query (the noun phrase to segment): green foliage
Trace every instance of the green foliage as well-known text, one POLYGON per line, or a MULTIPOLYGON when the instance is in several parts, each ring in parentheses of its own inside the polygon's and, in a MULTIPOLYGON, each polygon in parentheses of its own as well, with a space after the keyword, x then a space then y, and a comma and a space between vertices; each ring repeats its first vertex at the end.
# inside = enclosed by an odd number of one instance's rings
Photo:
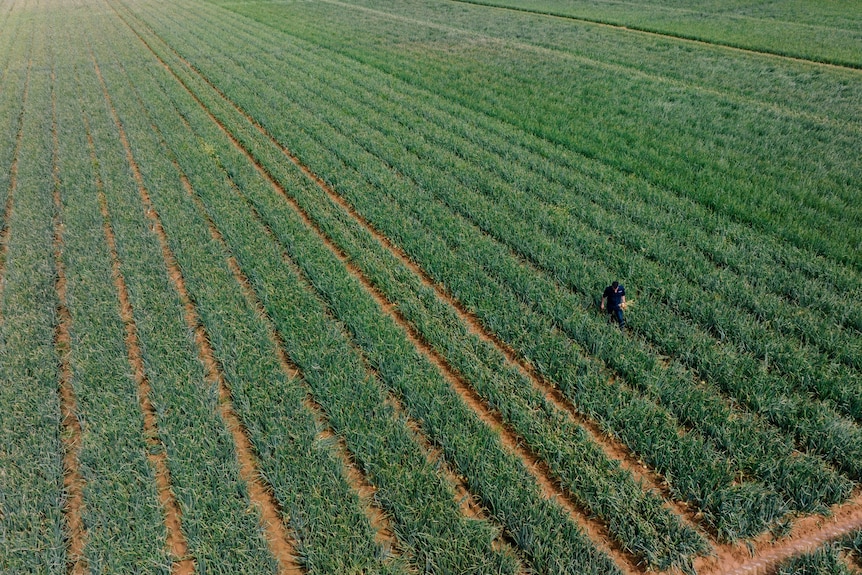
POLYGON ((10 46, 10 63, 17 71, 5 75, 2 93, 4 130, 21 135, 20 144, 15 136, 3 145, 13 145, 14 153, 3 152, 8 161, 17 154, 17 184, 10 190, 10 178, 5 179, 4 201, 8 190, 12 195, 12 211, 1 224, 8 235, 5 242, 6 258, 1 262, 0 295, 0 477, 0 570, 11 573, 59 574, 67 572, 62 509, 64 504, 62 431, 58 392, 58 355, 54 342, 57 301, 53 247, 53 155, 51 107, 51 68, 53 63, 47 18, 41 17, 25 22, 17 14, 4 16, 11 21, 10 41, 14 37, 16 25, 23 25, 22 36, 29 39, 16 48, 10 46), (6 101, 7 95, 20 97, 17 106, 6 101))
MULTIPOLYGON (((548 297, 561 297, 559 290, 526 268, 513 267, 492 243, 480 237, 478 241, 469 239, 475 233, 466 225, 426 199, 428 195, 416 197, 417 189, 383 169, 376 168, 371 152, 401 166, 411 159, 373 131, 360 126, 353 113, 349 119, 323 100, 323 87, 308 89, 309 96, 296 106, 280 97, 288 89, 295 99, 304 91, 287 80, 278 80, 282 92, 267 87, 273 80, 261 73, 259 81, 247 78, 244 85, 254 84, 254 101, 235 92, 253 116, 264 119, 272 131, 289 139, 291 148, 297 151, 321 173, 339 174, 338 186, 373 223, 401 244, 439 280, 445 284, 464 301, 490 316, 489 323, 500 326, 500 309, 505 308, 501 294, 507 288, 497 285, 486 297, 485 303, 480 305, 476 286, 490 281, 482 278, 480 268, 503 270, 503 279, 516 287, 509 317, 521 322, 523 311, 515 301, 525 298, 541 298, 540 310, 551 316, 595 354, 613 360, 611 364, 640 386, 644 385, 694 425, 700 426, 719 441, 748 470, 773 482, 788 495, 794 507, 809 508, 839 500, 849 492, 850 483, 832 474, 814 459, 797 460, 791 457, 791 445, 769 430, 758 430, 756 420, 734 417, 729 422, 737 428, 728 432, 728 413, 715 398, 688 383, 684 372, 664 372, 647 347, 630 359, 620 354, 619 347, 600 343, 608 337, 599 321, 583 315, 575 326, 569 316, 576 305, 554 303, 548 297), (362 179, 394 196, 392 201, 367 189, 367 184, 346 177, 354 169, 358 169, 362 179), (283 120, 267 112, 266 103, 279 101, 291 111, 283 120), (309 132, 315 139, 304 138, 302 133, 284 124, 301 120, 308 123, 309 132), (321 153, 320 140, 344 160, 336 163, 321 153), (308 111, 326 105, 326 112, 311 117, 308 111), (652 377, 643 373, 643 365, 654 365, 652 377), (417 236, 423 225, 430 227, 421 240, 417 236), (342 136, 329 125, 341 118, 334 126, 346 131, 342 136), (441 244, 439 238, 451 238, 449 245, 441 244), (406 220, 404 215, 412 212, 416 220, 406 220), (562 314, 562 321, 552 314, 562 314), (812 493, 811 483, 817 486, 812 493)), ((506 337, 526 339, 525 346, 547 339, 549 326, 539 324, 508 328, 506 337)), ((531 356, 536 365, 553 364, 565 353, 566 345, 552 348, 550 360, 539 361, 531 356)), ((781 508, 761 498, 766 522, 781 508)), ((214 76, 230 77, 231 63, 223 63, 222 72, 214 72, 214 76)), ((206 49, 206 65, 213 66, 213 55, 219 48, 206 49)), ((727 527, 725 533, 733 538, 745 532, 736 527, 727 527)), ((747 529, 763 529, 763 523, 743 521, 747 529)), ((250 58, 244 69, 254 73, 256 66, 250 58)), ((258 66, 267 61, 266 56, 259 55, 254 58, 258 66)), ((456 197, 464 201, 477 198, 463 193, 456 197)), ((703 486, 714 482, 697 481, 690 484, 703 486)), ((198 49, 191 45, 187 48, 192 55, 198 49)), ((738 497, 728 497, 720 501, 737 501, 738 497)), ((672 473, 679 482, 686 476, 672 473)), ((435 190, 447 190, 446 186, 435 186, 435 190)), ((677 435, 668 433, 667 441, 677 435)))
POLYGON ((660 2, 598 3, 581 0, 563 2, 559 0, 466 0, 475 4, 506 7, 531 12, 571 17, 577 19, 625 26, 629 28, 654 32, 750 50, 838 64, 858 68, 862 67, 862 54, 857 45, 862 22, 852 1, 822 3, 814 5, 798 1, 765 6, 758 2, 660 2))
MULTIPOLYGON (((171 564, 166 547, 164 512, 158 497, 153 469, 146 458, 148 450, 137 385, 129 362, 118 294, 112 276, 111 262, 98 201, 97 169, 92 158, 78 95, 75 67, 89 64, 87 50, 80 37, 62 36, 54 40, 64 49, 57 54, 55 93, 57 106, 57 130, 59 191, 62 207, 58 215, 62 239, 61 258, 67 281, 66 299, 71 321, 70 330, 69 368, 83 434, 78 457, 83 480, 83 521, 87 529, 85 553, 88 566, 94 572, 117 573, 169 573, 171 564)), ((64 10, 54 14, 58 19, 70 17, 64 10)))

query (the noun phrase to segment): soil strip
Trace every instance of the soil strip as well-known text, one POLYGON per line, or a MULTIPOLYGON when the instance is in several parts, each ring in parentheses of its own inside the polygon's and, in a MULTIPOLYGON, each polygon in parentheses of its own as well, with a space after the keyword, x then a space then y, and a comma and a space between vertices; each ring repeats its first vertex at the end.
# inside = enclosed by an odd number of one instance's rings
POLYGON ((295 546, 282 521, 282 513, 272 495, 270 487, 266 486, 257 469, 252 446, 247 433, 232 406, 230 391, 207 335, 185 285, 183 276, 168 242, 167 235, 147 190, 124 129, 114 106, 95 57, 91 54, 92 60, 111 114, 118 129, 127 160, 134 175, 145 210, 160 244, 169 276, 185 308, 185 317, 188 327, 193 331, 200 358, 204 366, 207 380, 216 385, 218 390, 220 414, 234 441, 241 478, 248 484, 250 499, 260 512, 260 521, 271 552, 278 562, 280 575, 298 575, 303 573, 296 559, 295 546))
POLYGON ((62 201, 59 168, 59 144, 57 128, 56 95, 54 88, 56 77, 53 69, 51 76, 52 86, 52 122, 53 202, 54 206, 53 227, 53 252, 56 276, 55 287, 58 296, 57 313, 57 324, 55 330, 55 343, 59 361, 59 375, 58 390, 61 408, 62 426, 61 438, 64 448, 64 486, 66 497, 63 511, 66 520, 67 536, 67 572, 71 575, 83 575, 88 572, 88 563, 84 553, 87 537, 86 529, 82 518, 84 506, 83 490, 86 484, 80 471, 79 454, 81 448, 83 431, 77 416, 77 403, 72 384, 73 375, 70 363, 72 317, 67 306, 67 284, 64 264, 62 259, 63 243, 62 201))
MULTIPOLYGON (((334 433, 321 406, 317 404, 308 390, 303 403, 304 407, 310 412, 322 430, 316 439, 330 441, 331 452, 342 464, 343 476, 354 492, 359 496, 364 512, 375 533, 375 542, 386 548, 393 557, 399 557, 401 553, 390 520, 384 511, 374 503, 373 497, 376 490, 356 464, 343 439, 334 433)), ((282 370, 288 377, 302 381, 301 371, 288 357, 281 337, 235 257, 230 254, 227 258, 228 265, 248 302, 255 311, 257 316, 263 319, 269 336, 275 345, 277 357, 282 370)), ((212 237, 222 245, 226 253, 231 254, 229 246, 211 218, 207 215, 206 210, 187 179, 182 176, 184 186, 206 220, 212 237)))
POLYGON ((769 575, 776 572, 778 565, 788 558, 811 551, 828 542, 836 540, 862 527, 862 490, 857 490, 855 496, 843 504, 831 507, 829 517, 817 515, 803 517, 795 521, 788 535, 776 541, 767 533, 754 540, 751 547, 745 544, 719 546, 714 557, 696 559, 695 568, 700 575, 769 575))
MULTIPOLYGON (((147 458, 154 471, 159 500, 164 511, 167 536, 167 546, 174 559, 172 567, 172 575, 191 575, 195 570, 194 559, 189 557, 187 542, 181 528, 181 511, 172 490, 165 448, 160 438, 156 414, 150 398, 151 386, 146 375, 132 306, 127 286, 123 274, 101 177, 97 171, 96 178, 96 185, 100 210, 103 221, 103 229, 111 260, 113 278, 118 297, 120 315, 126 331, 125 340, 129 362, 138 388, 139 406, 143 415, 144 433, 149 448, 147 458)), ((83 115, 92 162, 97 165, 94 142, 86 115, 83 115)))

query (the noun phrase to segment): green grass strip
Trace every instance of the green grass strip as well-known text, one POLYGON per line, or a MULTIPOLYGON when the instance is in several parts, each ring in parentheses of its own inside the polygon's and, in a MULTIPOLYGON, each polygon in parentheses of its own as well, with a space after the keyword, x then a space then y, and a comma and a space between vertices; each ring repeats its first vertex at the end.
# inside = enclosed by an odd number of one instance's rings
MULTIPOLYGON (((143 570, 149 573, 169 574, 171 562, 166 549, 166 528, 152 468, 146 456, 148 450, 137 388, 124 343, 125 334, 98 202, 96 176, 78 97, 75 68, 88 62, 73 59, 72 54, 86 54, 86 47, 70 35, 62 37, 63 52, 58 53, 56 97, 57 103, 62 236, 63 241, 61 257, 65 269, 67 285, 66 300, 71 319, 69 360, 73 387, 83 432, 78 459, 85 484, 83 521, 87 531, 87 542, 84 550, 89 568, 95 572, 127 573, 143 570)), ((72 19, 76 16, 63 11, 62 17, 72 19)))
MULTIPOLYGON (((774 496, 753 486, 730 487, 733 476, 730 469, 708 445, 688 434, 681 442, 677 428, 667 414, 623 389, 607 387, 604 383, 606 378, 591 368, 589 362, 584 362, 570 344, 552 339, 539 347, 549 353, 551 360, 538 363, 562 371, 552 374, 570 390, 577 390, 576 403, 617 433, 622 435, 623 440, 662 472, 673 471, 672 489, 683 499, 694 502, 705 509, 707 520, 725 537, 734 538, 760 532, 782 509, 774 496), (750 517, 754 500, 759 511, 758 519, 752 521, 750 517)), ((214 110, 230 125, 242 125, 243 120, 212 96, 211 89, 192 75, 186 79, 197 88, 197 93, 211 102, 214 110)), ((284 161, 280 154, 274 155, 253 129, 249 132, 237 131, 238 137, 260 157, 270 157, 269 166, 277 166, 284 161)), ((523 331, 528 340, 535 343, 532 330, 523 331)), ((169 51, 161 51, 168 60, 174 59, 169 51)), ((327 161, 332 159, 325 154, 319 159, 327 161)), ((184 70, 181 63, 174 70, 184 70)), ((404 221, 402 225, 409 227, 411 223, 404 221)), ((349 169, 340 173, 349 174, 349 169)))
POLYGON ((56 277, 53 248, 53 204, 51 82, 52 53, 49 41, 46 37, 46 17, 33 17, 27 23, 33 33, 30 70, 25 58, 14 63, 25 72, 19 77, 29 83, 23 111, 22 138, 18 159, 18 179, 9 226, 8 248, 0 310, 0 478, 0 569, 10 573, 59 574, 66 572, 66 552, 63 511, 65 496, 63 488, 63 448, 60 437, 62 430, 58 390, 59 361, 54 341, 58 301, 55 286, 56 277))
MULTIPOLYGON (((191 333, 184 320, 184 311, 179 296, 170 282, 157 238, 150 229, 140 196, 98 78, 92 67, 81 73, 81 100, 91 126, 112 225, 117 239, 117 251, 130 296, 162 442, 165 446, 173 491, 181 510, 183 532, 199 573, 275 573, 275 562, 262 535, 257 512, 251 507, 246 484, 241 480, 233 440, 219 415, 217 386, 207 381, 191 333)), ((150 146, 149 126, 140 126, 140 120, 123 107, 128 87, 111 85, 111 95, 129 138, 135 157, 146 159, 163 152, 150 146)), ((103 32, 111 29, 99 14, 91 13, 88 20, 90 39, 100 60, 114 49, 111 36, 103 32)), ((167 185, 169 174, 157 173, 155 177, 159 185, 167 185)), ((140 168, 150 170, 145 162, 140 168)), ((147 179, 155 176, 147 171, 147 179)))

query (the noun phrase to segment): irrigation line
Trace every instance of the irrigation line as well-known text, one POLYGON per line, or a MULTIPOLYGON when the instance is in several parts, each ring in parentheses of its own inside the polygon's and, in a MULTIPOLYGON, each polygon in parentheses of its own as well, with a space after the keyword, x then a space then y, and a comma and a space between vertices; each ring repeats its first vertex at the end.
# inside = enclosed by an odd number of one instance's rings
POLYGON ((241 476, 248 486, 249 497, 260 512, 259 520, 271 553, 277 561, 280 575, 290 575, 303 573, 296 562, 292 542, 281 519, 282 514, 272 495, 272 491, 264 482, 257 469, 255 456, 247 432, 233 409, 230 391, 214 352, 205 329, 201 323, 195 305, 189 296, 182 274, 167 240, 167 236, 144 183, 142 175, 133 154, 126 134, 115 108, 95 57, 91 51, 91 57, 112 117, 118 129, 121 142, 138 188, 145 211, 159 242, 170 279, 185 309, 185 318, 188 328, 193 332, 200 359, 204 366, 207 380, 217 386, 219 397, 219 413, 233 439, 241 476))

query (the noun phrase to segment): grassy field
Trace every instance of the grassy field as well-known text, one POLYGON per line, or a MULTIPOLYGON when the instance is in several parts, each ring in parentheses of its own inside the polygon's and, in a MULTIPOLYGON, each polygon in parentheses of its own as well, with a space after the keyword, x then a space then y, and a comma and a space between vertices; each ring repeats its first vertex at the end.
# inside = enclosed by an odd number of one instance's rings
POLYGON ((0 9, 0 397, 0 570, 4 573, 305 573, 720 574, 762 564, 779 573, 858 573, 862 520, 862 147, 862 19, 850 2, 610 2, 398 0, 253 1, 185 0, 2 0, 0 9), (621 333, 598 308, 602 290, 614 279, 627 286, 627 328, 621 333))

